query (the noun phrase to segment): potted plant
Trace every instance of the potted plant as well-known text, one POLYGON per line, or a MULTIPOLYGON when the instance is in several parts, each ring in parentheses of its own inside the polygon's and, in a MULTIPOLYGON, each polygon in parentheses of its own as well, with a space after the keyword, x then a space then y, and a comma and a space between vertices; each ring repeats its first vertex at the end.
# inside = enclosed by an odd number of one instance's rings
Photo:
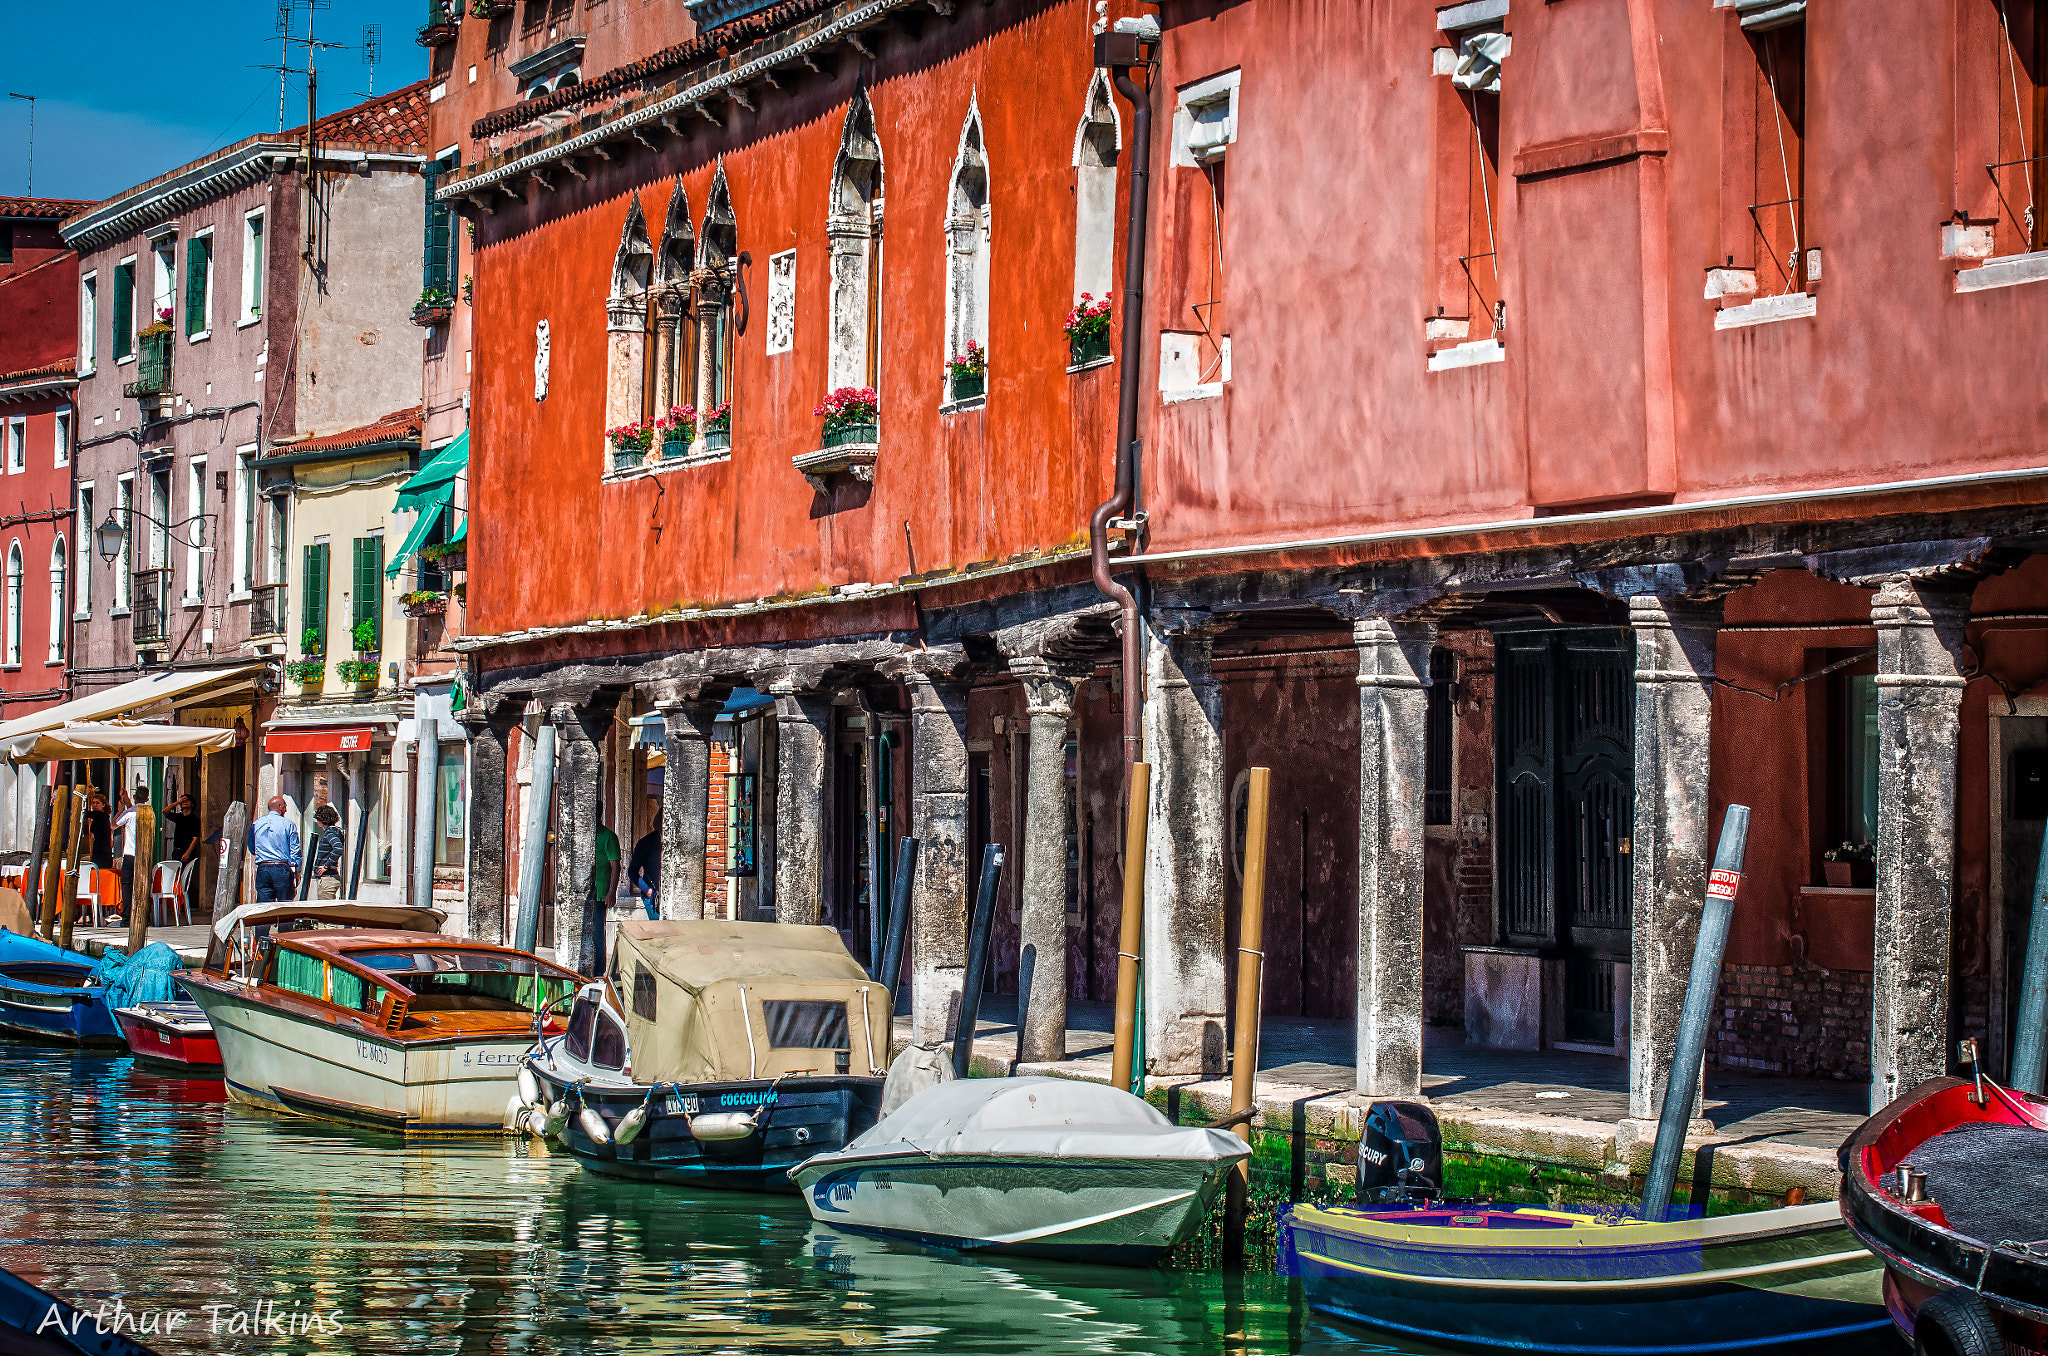
POLYGON ((951 400, 955 402, 981 396, 985 393, 987 354, 974 340, 969 340, 963 352, 946 360, 951 400))
POLYGON ((473 275, 465 275, 462 284, 462 299, 465 304, 473 305, 473 275))
POLYGON ((671 407, 667 415, 655 421, 654 427, 660 436, 662 459, 668 459, 686 456, 696 435, 697 415, 694 407, 688 404, 679 404, 671 407))
POLYGON ((435 286, 430 286, 423 289, 411 313, 412 324, 430 328, 445 321, 452 315, 453 298, 445 289, 435 286))
POLYGON ((466 542, 458 543, 434 543, 420 548, 420 554, 424 559, 438 563, 447 569, 454 570, 466 569, 466 542))
POLYGON ((376 684, 379 677, 379 662, 376 656, 341 661, 335 666, 342 681, 353 684, 376 684))
POLYGON ((1078 367, 1104 360, 1110 356, 1110 326, 1111 300, 1106 296, 1098 300, 1091 293, 1083 292, 1061 325, 1070 342, 1071 366, 1078 367))
POLYGON ((1867 887, 1874 884, 1875 847, 1870 843, 1851 843, 1845 841, 1841 846, 1824 852, 1824 868, 1826 883, 1831 887, 1867 887))
POLYGON ((168 335, 173 332, 172 311, 168 308, 158 308, 155 321, 141 330, 137 338, 147 339, 159 336, 168 335))
POLYGON ((841 387, 831 392, 822 403, 814 408, 814 415, 824 420, 820 448, 878 442, 879 398, 872 388, 841 387))
POLYGON ((640 466, 645 459, 654 438, 656 426, 653 422, 642 421, 620 425, 605 431, 612 448, 613 469, 622 470, 640 466))
POLYGON ((422 589, 402 594, 399 600, 408 616, 419 617, 444 614, 447 606, 447 595, 439 591, 422 589))
POLYGON ((287 662, 284 667, 286 677, 304 687, 319 685, 324 681, 326 662, 323 655, 314 654, 299 660, 287 662))
POLYGON ((731 445, 731 406, 729 401, 715 407, 703 416, 700 425, 700 435, 706 450, 728 450, 731 445))

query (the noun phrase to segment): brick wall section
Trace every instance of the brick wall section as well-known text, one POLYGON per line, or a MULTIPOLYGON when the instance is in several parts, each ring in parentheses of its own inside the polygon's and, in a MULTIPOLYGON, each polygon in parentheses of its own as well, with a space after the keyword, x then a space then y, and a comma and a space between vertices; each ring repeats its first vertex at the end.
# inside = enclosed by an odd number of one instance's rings
POLYGON ((1811 966, 1756 966, 1724 965, 1717 1020, 1708 1049, 1708 1062, 1717 1068, 1864 1082, 1870 1078, 1869 1042, 1872 1000, 1870 971, 1828 970, 1811 966))
POLYGON ((704 907, 706 918, 725 918, 728 880, 725 874, 727 862, 727 797, 726 778, 731 769, 731 745, 715 741, 710 746, 704 907))

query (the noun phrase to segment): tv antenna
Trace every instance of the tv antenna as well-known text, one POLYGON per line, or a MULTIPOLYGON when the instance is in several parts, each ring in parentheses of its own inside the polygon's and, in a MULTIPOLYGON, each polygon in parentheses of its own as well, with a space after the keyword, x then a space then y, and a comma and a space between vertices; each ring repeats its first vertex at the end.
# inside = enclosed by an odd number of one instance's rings
POLYGON ((363 64, 369 68, 368 85, 365 93, 367 97, 374 97, 375 69, 381 59, 381 24, 367 24, 362 27, 361 51, 363 64))
MULTIPOLYGON (((285 130, 289 75, 301 73, 290 68, 289 49, 292 42, 299 41, 312 44, 313 10, 331 8, 331 0, 276 0, 275 34, 280 38, 280 61, 277 68, 280 76, 278 127, 280 134, 285 130), (306 9, 306 39, 293 39, 292 32, 296 9, 306 9)), ((312 51, 309 46, 309 69, 312 64, 312 51)))
POLYGON ((27 188, 27 196, 33 197, 33 149, 35 129, 35 107, 38 96, 9 92, 9 97, 27 102, 29 107, 28 169, 27 188))

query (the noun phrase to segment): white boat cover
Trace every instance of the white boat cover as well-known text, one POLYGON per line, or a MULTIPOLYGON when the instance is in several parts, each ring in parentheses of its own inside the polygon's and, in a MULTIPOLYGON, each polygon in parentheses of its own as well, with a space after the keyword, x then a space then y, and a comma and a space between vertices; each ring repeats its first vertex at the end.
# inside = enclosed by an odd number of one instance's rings
POLYGON ((1136 1159, 1233 1162, 1251 1152, 1243 1140, 1225 1130, 1173 1126, 1158 1110, 1131 1094, 1104 1085, 1051 1077, 955 1080, 924 1091, 829 1158, 883 1155, 900 1146, 901 1152, 939 1157, 1136 1159))
POLYGON ((227 939, 238 925, 256 926, 283 920, 303 917, 317 919, 326 926, 438 933, 447 916, 443 911, 411 906, 367 903, 345 900, 323 901, 308 900, 292 902, 262 902, 240 905, 213 925, 215 937, 227 939))

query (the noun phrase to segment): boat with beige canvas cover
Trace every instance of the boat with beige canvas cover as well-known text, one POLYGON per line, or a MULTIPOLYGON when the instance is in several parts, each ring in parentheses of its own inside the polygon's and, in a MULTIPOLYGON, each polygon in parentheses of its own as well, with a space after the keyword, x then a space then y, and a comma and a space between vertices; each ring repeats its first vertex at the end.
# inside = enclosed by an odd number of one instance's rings
POLYGON ((792 1191, 786 1170, 821 1150, 836 1149, 875 1123, 879 1114, 888 1049, 891 997, 848 953, 837 932, 827 927, 709 920, 634 920, 620 926, 607 979, 587 984, 577 994, 565 1034, 536 1043, 521 1082, 528 1129, 556 1134, 590 1171, 641 1180, 747 1190, 792 1191))

